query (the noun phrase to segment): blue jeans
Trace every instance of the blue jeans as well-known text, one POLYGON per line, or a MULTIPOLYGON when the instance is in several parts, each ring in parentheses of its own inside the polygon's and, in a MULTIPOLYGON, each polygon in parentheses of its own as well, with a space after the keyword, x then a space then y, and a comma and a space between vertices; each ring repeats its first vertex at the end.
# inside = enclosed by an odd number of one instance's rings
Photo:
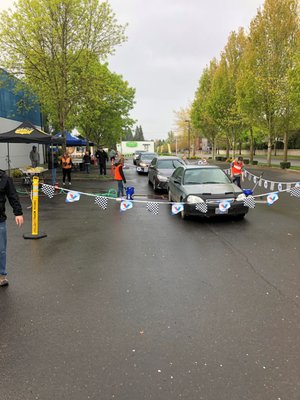
POLYGON ((54 168, 51 170, 52 184, 53 185, 55 185, 56 181, 56 174, 57 170, 58 169, 54 168))
POLYGON ((1 222, 0 225, 0 275, 5 275, 7 274, 6 269, 6 257, 7 239, 7 235, 6 222, 1 222))
POLYGON ((118 181, 118 186, 117 197, 119 197, 124 195, 124 190, 123 181, 118 181))
POLYGON ((89 175, 90 169, 90 163, 85 163, 85 170, 89 175))

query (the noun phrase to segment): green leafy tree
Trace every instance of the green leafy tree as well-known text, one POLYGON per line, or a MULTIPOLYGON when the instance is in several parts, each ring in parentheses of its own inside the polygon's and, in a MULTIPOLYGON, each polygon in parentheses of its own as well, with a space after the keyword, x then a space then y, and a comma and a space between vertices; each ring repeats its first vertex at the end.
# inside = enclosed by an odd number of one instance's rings
POLYGON ((114 146, 116 142, 120 141, 121 137, 125 136, 133 122, 129 115, 134 103, 135 90, 129 87, 128 82, 124 81, 121 76, 111 72, 108 68, 106 64, 100 64, 96 59, 93 68, 93 72, 89 88, 82 99, 79 107, 75 110, 74 125, 80 127, 85 137, 98 145, 104 144, 110 147, 114 146))
POLYGON ((25 82, 38 97, 44 109, 49 115, 51 122, 59 125, 61 132, 65 132, 66 126, 70 127, 72 123, 69 118, 75 108, 79 105, 88 85, 90 85, 90 74, 95 56, 102 60, 114 51, 115 46, 121 44, 125 39, 123 26, 117 24, 115 17, 107 1, 101 3, 97 0, 20 0, 15 3, 15 9, 1 12, 0 39, 0 58, 2 66, 25 82))
POLYGON ((285 141, 287 145, 287 133, 293 126, 297 112, 291 96, 291 87, 289 83, 290 72, 295 68, 296 39, 298 30, 298 0, 266 0, 263 9, 259 11, 251 24, 248 42, 244 54, 243 65, 238 84, 239 102, 241 108, 249 118, 258 127, 266 133, 268 145, 268 165, 271 166, 271 152, 274 139, 283 131, 285 132, 285 141))
POLYGON ((205 68, 200 78, 199 83, 191 109, 190 115, 191 117, 192 125, 202 133, 203 137, 207 137, 212 144, 212 155, 213 159, 215 158, 217 141, 217 138, 220 133, 220 130, 216 122, 213 117, 211 109, 212 84, 217 68, 217 62, 214 58, 210 63, 209 67, 205 68))

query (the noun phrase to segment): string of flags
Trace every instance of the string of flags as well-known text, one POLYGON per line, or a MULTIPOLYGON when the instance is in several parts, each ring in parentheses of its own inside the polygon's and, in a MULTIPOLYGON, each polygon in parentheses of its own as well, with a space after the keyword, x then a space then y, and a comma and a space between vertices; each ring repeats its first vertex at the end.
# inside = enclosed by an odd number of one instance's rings
MULTIPOLYGON (((156 216, 159 212, 159 207, 162 203, 164 205, 168 204, 171 205, 171 210, 172 216, 184 211, 184 203, 164 201, 134 200, 136 199, 117 198, 104 195, 80 192, 50 185, 42 183, 41 186, 41 191, 50 198, 54 198, 55 190, 60 190, 61 193, 66 194, 66 202, 69 203, 80 201, 81 195, 87 195, 95 198, 94 202, 100 209, 105 210, 107 209, 109 200, 120 202, 120 211, 123 212, 133 209, 134 203, 142 203, 146 204, 146 210, 156 216)), ((287 192, 294 197, 300 198, 300 182, 292 182, 290 183, 281 183, 281 185, 286 185, 286 188, 281 190, 257 195, 252 194, 244 197, 242 200, 244 206, 253 210, 258 202, 263 202, 270 206, 274 204, 279 198, 279 192, 287 192), (257 200, 265 197, 266 201, 259 201, 257 200)), ((227 213, 234 199, 225 199, 219 201, 218 206, 220 213, 227 213)), ((208 205, 205 201, 193 204, 196 210, 204 214, 208 213, 208 205)), ((260 177, 255 176, 257 183, 259 178, 260 177)), ((272 182, 275 184, 280 184, 277 182, 272 182)))
MULTIPOLYGON (((249 171, 248 170, 244 170, 244 174, 245 180, 248 179, 248 181, 258 185, 260 187, 267 189, 265 190, 270 189, 270 191, 276 191, 276 187, 278 192, 287 191, 289 191, 293 186, 297 185, 298 182, 280 182, 268 180, 259 176, 257 176, 253 174, 249 171)), ((227 169, 223 171, 228 175, 230 175, 230 169, 227 169)))

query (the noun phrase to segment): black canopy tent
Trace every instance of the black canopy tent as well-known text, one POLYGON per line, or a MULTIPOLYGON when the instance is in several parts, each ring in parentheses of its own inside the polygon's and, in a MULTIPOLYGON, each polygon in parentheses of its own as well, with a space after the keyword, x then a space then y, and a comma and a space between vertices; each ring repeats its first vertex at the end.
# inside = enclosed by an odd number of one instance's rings
POLYGON ((32 124, 28 121, 24 121, 26 122, 21 123, 18 127, 10 131, 0 134, 0 143, 7 143, 8 159, 8 171, 10 172, 9 146, 9 143, 34 143, 48 145, 53 145, 66 143, 64 138, 57 138, 38 129, 32 124))

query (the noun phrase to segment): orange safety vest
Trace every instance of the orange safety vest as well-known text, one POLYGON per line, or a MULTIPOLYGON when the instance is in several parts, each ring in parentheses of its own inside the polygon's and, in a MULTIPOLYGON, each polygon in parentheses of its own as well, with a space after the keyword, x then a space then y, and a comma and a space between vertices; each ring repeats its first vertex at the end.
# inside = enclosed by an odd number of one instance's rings
POLYGON ((115 172, 114 179, 118 181, 122 181, 123 179, 120 173, 120 168, 123 166, 120 164, 115 167, 115 172))
POLYGON ((70 169, 72 166, 72 162, 70 157, 64 158, 63 156, 61 160, 62 166, 62 168, 65 169, 70 169), (66 166, 65 164, 66 162, 66 166))
POLYGON ((234 175, 241 175, 243 171, 242 171, 244 164, 243 162, 241 163, 236 162, 238 161, 234 161, 231 166, 231 173, 234 175))

